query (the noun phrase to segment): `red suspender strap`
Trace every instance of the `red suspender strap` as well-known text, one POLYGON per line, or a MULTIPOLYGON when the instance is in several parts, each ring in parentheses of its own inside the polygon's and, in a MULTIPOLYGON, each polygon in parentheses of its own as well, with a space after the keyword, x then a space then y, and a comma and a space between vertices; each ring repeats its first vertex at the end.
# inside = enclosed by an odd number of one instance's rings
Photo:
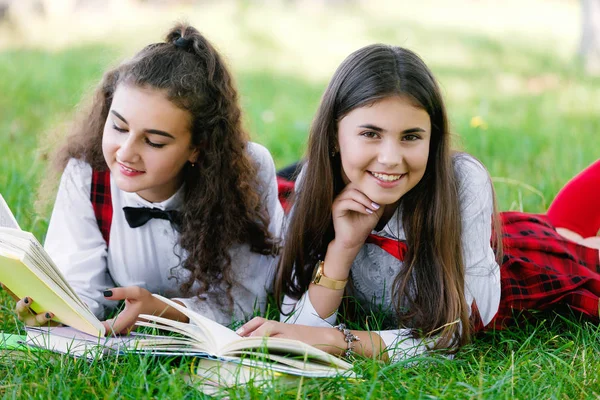
POLYGON ((370 243, 375 244, 399 260, 403 261, 408 250, 406 242, 404 241, 392 239, 371 234, 366 238, 366 243, 370 243))
POLYGON ((110 187, 110 171, 96 171, 94 170, 92 174, 91 193, 90 197, 99 228, 108 247, 109 241, 113 212, 110 187))
POLYGON ((277 176, 278 193, 278 197, 286 215, 289 211, 290 207, 290 199, 294 191, 295 182, 287 180, 283 177, 277 176))

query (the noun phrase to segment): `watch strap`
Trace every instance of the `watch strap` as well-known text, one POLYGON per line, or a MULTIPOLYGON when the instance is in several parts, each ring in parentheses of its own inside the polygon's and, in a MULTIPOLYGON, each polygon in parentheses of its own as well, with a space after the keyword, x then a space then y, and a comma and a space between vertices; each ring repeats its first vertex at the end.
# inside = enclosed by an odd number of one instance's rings
POLYGON ((348 279, 344 280, 338 280, 330 278, 324 275, 323 267, 324 265, 324 261, 319 261, 317 264, 315 273, 313 277, 312 283, 316 285, 322 286, 331 289, 336 290, 340 290, 344 289, 347 284, 348 279))

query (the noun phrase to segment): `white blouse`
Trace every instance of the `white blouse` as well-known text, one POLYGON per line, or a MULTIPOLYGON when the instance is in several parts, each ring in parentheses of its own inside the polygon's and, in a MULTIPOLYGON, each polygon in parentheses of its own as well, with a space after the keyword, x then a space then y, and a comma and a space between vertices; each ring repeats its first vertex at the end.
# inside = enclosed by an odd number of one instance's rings
MULTIPOLYGON (((484 326, 488 324, 497 312, 500 300, 500 269, 490 244, 493 207, 493 192, 488 173, 482 165, 472 157, 465 154, 455 156, 454 167, 459 183, 459 194, 462 224, 462 245, 465 270, 465 301, 470 306, 475 299, 484 326)), ((394 321, 395 307, 392 297, 392 283, 404 264, 377 245, 368 243, 361 248, 351 267, 348 294, 354 297, 365 310, 377 313, 387 312, 394 321)), ((417 355, 425 351, 427 347, 423 340, 411 338, 409 329, 395 329, 374 332, 380 335, 386 345, 391 359, 403 359, 417 355)), ((336 313, 325 319, 320 318, 314 308, 306 291, 298 302, 288 297, 284 298, 285 312, 294 311, 289 317, 282 315, 281 319, 291 323, 315 326, 328 327, 335 323, 336 313)), ((401 211, 399 208, 383 229, 371 233, 398 240, 406 240, 401 219, 401 211)))
MULTIPOLYGON (((179 266, 186 255, 178 245, 178 233, 166 219, 151 219, 141 227, 129 228, 122 207, 154 207, 163 210, 179 209, 183 201, 183 186, 168 200, 157 203, 148 202, 136 194, 120 191, 111 176, 111 191, 113 214, 108 249, 99 229, 90 198, 92 169, 87 163, 72 158, 68 164, 62 176, 44 247, 73 288, 99 318, 104 318, 106 311, 115 307, 117 302, 105 300, 102 292, 110 287, 139 286, 152 292, 180 300, 188 307, 222 324, 228 324, 251 317, 256 307, 263 313, 267 299, 267 293, 272 291, 272 284, 277 258, 252 252, 247 244, 234 246, 230 249, 231 263, 235 283, 231 290, 234 301, 234 315, 221 308, 210 292, 202 297, 181 298, 180 285, 190 273, 179 266)), ((280 238, 283 211, 278 200, 274 163, 267 149, 255 143, 249 143, 248 152, 258 167, 262 198, 270 218, 269 230, 274 238, 280 238)))

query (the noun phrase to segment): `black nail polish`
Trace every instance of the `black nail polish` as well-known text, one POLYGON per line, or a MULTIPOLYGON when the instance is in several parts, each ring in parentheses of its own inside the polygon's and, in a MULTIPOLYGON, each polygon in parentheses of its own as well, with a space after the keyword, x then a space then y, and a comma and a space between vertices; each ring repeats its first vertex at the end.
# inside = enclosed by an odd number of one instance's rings
POLYGON ((47 312, 45 315, 46 319, 51 319, 52 318, 50 314, 50 313, 47 312))
POLYGON ((105 290, 103 293, 104 297, 112 297, 113 294, 111 290, 105 290))
POLYGON ((27 297, 26 296, 23 300, 25 304, 29 304, 29 298, 27 297))

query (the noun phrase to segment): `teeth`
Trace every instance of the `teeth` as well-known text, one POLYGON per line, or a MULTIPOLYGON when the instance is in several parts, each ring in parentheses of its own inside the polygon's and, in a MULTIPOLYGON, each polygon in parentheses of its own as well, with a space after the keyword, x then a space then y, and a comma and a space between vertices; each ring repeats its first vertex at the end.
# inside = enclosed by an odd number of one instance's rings
POLYGON ((121 164, 122 168, 129 172, 138 172, 138 171, 127 167, 121 164))
POLYGON ((384 181, 390 182, 395 181, 401 178, 403 176, 401 175, 391 175, 378 173, 372 172, 372 175, 381 180, 384 181))

